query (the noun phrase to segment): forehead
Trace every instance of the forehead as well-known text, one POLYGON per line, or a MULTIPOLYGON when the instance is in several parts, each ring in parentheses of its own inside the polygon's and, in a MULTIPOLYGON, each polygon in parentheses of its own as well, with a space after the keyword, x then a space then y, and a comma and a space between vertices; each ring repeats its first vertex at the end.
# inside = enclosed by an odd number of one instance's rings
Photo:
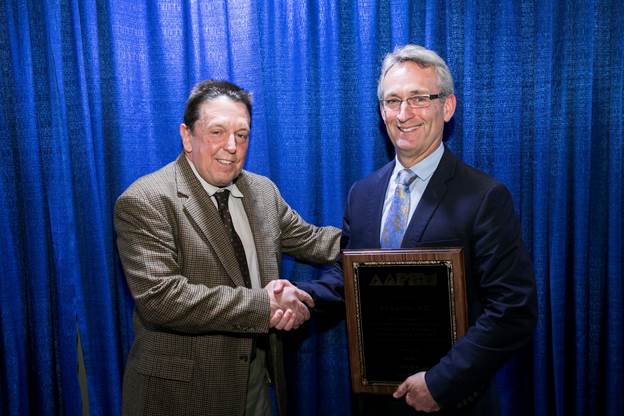
POLYGON ((249 125, 250 119, 250 115, 244 103, 234 101, 230 98, 226 96, 220 96, 213 99, 201 103, 199 111, 199 119, 204 123, 220 123, 229 124, 233 123, 240 124, 245 124, 249 125))
POLYGON ((411 61, 407 61, 395 65, 387 72, 382 82, 382 89, 384 96, 400 94, 435 93, 438 88, 438 81, 437 74, 434 67, 423 67, 411 61))

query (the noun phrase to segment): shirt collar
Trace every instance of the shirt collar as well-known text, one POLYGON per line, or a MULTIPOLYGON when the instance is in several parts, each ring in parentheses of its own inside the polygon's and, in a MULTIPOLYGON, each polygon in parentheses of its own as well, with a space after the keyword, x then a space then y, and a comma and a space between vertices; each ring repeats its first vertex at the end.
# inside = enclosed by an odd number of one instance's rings
MULTIPOLYGON (((440 144, 433 153, 432 153, 424 159, 414 165, 409 169, 413 172, 423 181, 427 181, 434 173, 444 153, 444 145, 440 144)), ((396 163, 392 175, 393 179, 397 176, 399 171, 406 169, 400 162, 397 155, 395 158, 396 163)))
POLYGON ((243 198, 243 194, 236 185, 237 184, 232 183, 224 187, 218 187, 209 183, 200 176, 192 160, 185 156, 194 174, 200 183, 207 193, 211 196, 220 191, 225 189, 229 190, 232 196, 238 198, 243 198))

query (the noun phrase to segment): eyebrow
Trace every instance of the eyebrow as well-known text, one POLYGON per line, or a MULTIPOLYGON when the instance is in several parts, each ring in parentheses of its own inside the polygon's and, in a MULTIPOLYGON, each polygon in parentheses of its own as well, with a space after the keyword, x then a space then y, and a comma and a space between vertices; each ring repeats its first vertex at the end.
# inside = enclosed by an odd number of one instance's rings
MULTIPOLYGON (((408 97, 416 95, 427 95, 431 94, 431 92, 424 90, 412 90, 407 93, 410 94, 406 97, 408 97)), ((385 97, 397 97, 400 95, 397 93, 392 92, 390 93, 385 95, 385 97)))

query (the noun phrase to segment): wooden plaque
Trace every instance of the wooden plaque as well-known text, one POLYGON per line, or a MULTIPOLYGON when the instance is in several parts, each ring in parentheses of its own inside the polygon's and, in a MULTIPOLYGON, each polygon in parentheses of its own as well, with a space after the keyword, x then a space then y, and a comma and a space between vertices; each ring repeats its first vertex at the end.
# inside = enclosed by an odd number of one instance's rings
POLYGON ((407 377, 420 371, 425 371, 437 363, 467 330, 467 320, 463 252, 461 248, 421 248, 415 249, 380 250, 343 250, 343 264, 346 311, 352 386, 355 393, 392 394, 407 377))

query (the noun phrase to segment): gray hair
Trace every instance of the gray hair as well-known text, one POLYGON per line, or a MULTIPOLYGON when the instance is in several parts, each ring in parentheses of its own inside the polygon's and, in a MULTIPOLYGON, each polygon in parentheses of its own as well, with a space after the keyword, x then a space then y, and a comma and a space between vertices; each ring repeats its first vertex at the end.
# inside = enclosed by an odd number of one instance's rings
POLYGON ((413 62, 422 67, 426 68, 433 67, 436 72, 440 89, 440 93, 445 96, 454 94, 454 82, 452 76, 448 67, 444 60, 435 52, 418 45, 409 44, 404 46, 397 46, 392 53, 388 53, 385 57, 383 61, 378 82, 377 90, 378 100, 383 99, 382 82, 390 69, 397 64, 405 62, 413 62))

